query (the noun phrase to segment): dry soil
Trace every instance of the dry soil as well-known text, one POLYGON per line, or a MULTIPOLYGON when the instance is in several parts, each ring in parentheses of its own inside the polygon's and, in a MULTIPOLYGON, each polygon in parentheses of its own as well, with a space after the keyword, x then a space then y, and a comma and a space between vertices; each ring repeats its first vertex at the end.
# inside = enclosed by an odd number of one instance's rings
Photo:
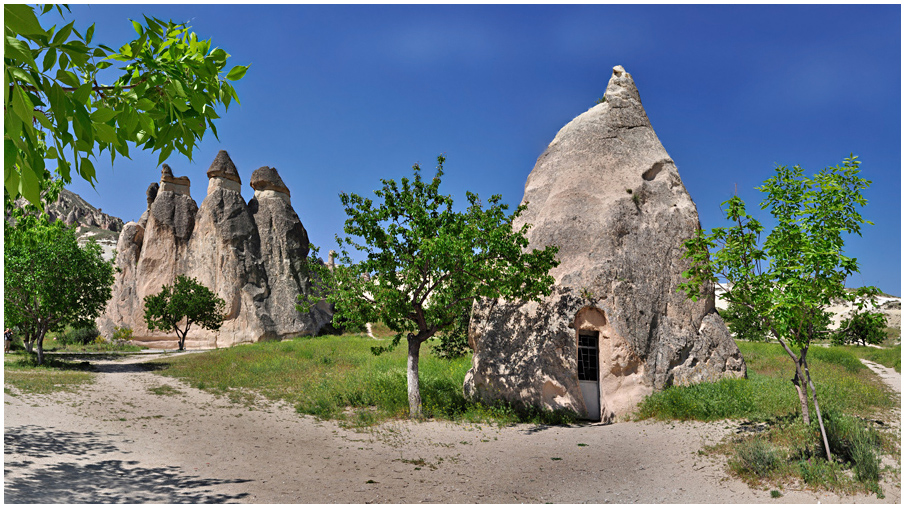
POLYGON ((120 361, 98 361, 97 381, 77 392, 42 395, 4 394, 4 503, 225 503, 547 503, 900 503, 899 475, 882 483, 886 499, 868 495, 842 496, 795 487, 781 487, 782 497, 773 499, 766 488, 753 488, 728 476, 724 460, 699 454, 700 449, 740 430, 737 422, 683 423, 631 422, 610 425, 542 426, 522 425, 500 428, 491 425, 400 421, 358 431, 297 414, 291 407, 263 402, 251 409, 151 372, 138 365, 152 356, 136 356, 120 361))

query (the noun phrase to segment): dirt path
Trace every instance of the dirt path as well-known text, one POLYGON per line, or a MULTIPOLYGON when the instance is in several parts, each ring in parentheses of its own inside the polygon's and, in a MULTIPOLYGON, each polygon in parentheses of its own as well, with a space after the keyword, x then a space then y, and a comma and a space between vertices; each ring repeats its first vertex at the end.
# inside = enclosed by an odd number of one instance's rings
POLYGON ((863 359, 860 359, 863 364, 880 376, 882 380, 896 392, 901 394, 901 374, 897 372, 894 368, 889 368, 877 363, 863 359))
POLYGON ((504 428, 473 424, 392 422, 360 433, 298 414, 291 408, 268 404, 249 409, 146 370, 137 364, 150 359, 145 356, 118 362, 101 361, 96 382, 76 394, 5 395, 4 502, 57 503, 102 502, 204 503, 225 502, 254 503, 441 503, 719 503, 900 503, 900 488, 889 482, 882 483, 886 498, 880 500, 871 495, 841 496, 785 488, 780 499, 727 477, 721 462, 696 454, 701 447, 737 430, 733 423, 627 423, 562 427, 517 426, 504 428))

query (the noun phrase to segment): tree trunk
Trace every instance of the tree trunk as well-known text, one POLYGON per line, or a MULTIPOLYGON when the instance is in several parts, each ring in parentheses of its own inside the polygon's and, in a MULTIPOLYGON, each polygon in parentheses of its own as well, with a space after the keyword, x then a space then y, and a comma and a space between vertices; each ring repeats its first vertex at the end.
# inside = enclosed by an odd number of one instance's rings
POLYGON ((44 361, 43 342, 43 336, 36 339, 37 359, 37 364, 42 366, 44 361))
POLYGON ((422 402, 420 394, 418 371, 419 352, 421 341, 415 337, 416 336, 409 332, 408 339, 407 380, 408 396, 410 414, 410 418, 417 418, 422 416, 422 402))
POLYGON ((795 372, 792 381, 796 389, 800 404, 801 411, 804 423, 809 426, 810 420, 808 405, 808 391, 805 378, 803 374, 800 359, 794 358, 795 372))
POLYGON ((827 459, 829 462, 833 462, 828 440, 818 402, 816 389, 810 377, 809 369, 805 360, 804 352, 802 358, 808 384, 811 388, 812 396, 815 409, 826 453, 827 459))
POLYGON ((43 345, 43 341, 47 332, 48 326, 45 324, 41 323, 37 328, 36 336, 35 336, 34 340, 37 351, 37 359, 38 365, 43 365, 44 359, 43 345))

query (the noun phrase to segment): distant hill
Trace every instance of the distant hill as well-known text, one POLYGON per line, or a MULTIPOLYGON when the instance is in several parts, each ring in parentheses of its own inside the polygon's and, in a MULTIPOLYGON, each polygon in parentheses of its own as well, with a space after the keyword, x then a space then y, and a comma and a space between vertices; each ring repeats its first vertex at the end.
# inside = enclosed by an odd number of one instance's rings
MULTIPOLYGON (((885 314, 887 318, 888 326, 897 329, 901 329, 901 298, 886 294, 882 294, 876 298, 877 306, 877 311, 885 314)), ((855 309, 854 305, 839 302, 826 309, 833 313, 829 327, 832 329, 838 328, 843 320, 851 315, 855 309)), ((723 291, 719 289, 715 289, 715 305, 720 310, 725 310, 728 304, 723 299, 723 291)))
MULTIPOLYGON (((59 219, 69 226, 76 225, 78 239, 82 245, 90 239, 97 241, 102 247, 105 259, 112 259, 118 238, 124 224, 123 219, 104 213, 77 194, 64 188, 54 203, 45 203, 45 209, 52 220, 59 219)), ((23 207, 27 202, 23 197, 16 201, 16 206, 23 207)))

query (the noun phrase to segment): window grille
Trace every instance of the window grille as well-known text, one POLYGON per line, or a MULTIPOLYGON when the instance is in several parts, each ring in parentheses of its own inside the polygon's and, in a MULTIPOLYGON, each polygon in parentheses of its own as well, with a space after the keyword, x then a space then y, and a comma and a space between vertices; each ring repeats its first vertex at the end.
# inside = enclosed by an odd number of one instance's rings
POLYGON ((580 381, 598 381, 598 341, 599 335, 598 331, 580 331, 578 341, 578 377, 580 381))

